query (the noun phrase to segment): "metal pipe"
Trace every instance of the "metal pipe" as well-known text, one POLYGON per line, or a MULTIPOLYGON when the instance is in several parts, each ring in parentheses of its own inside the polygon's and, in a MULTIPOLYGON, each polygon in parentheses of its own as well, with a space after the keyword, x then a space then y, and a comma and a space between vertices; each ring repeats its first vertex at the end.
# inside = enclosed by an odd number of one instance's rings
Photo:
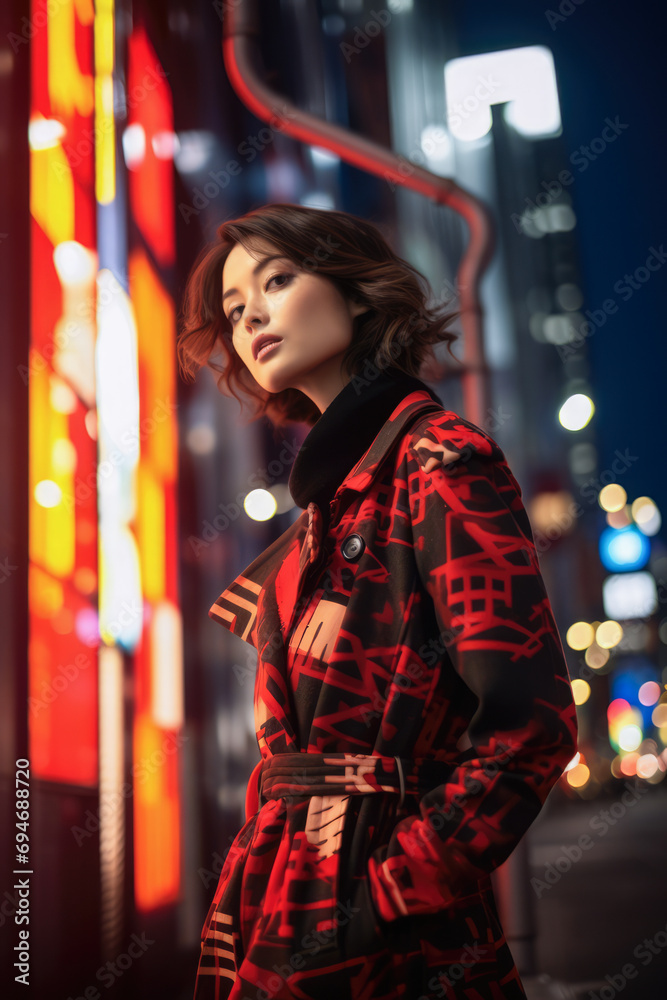
POLYGON ((259 46, 260 26, 258 0, 237 0, 224 8, 222 49, 225 68, 232 86, 242 102, 261 120, 269 122, 279 119, 281 131, 306 143, 329 149, 350 164, 432 198, 437 203, 447 205, 464 218, 469 230, 469 240, 458 269, 457 277, 463 338, 462 383, 464 411, 468 419, 482 427, 490 408, 490 373, 484 353, 480 284, 482 276, 492 257, 494 246, 494 225, 490 210, 482 201, 449 178, 442 177, 412 163, 406 173, 404 157, 348 130, 300 109, 265 84, 255 67, 261 65, 259 46))

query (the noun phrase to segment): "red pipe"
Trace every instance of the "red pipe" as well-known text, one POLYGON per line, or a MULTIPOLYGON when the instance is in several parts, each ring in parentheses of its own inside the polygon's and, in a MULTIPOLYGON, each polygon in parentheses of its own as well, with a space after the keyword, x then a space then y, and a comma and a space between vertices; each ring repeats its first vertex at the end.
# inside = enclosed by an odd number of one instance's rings
POLYGON ((492 257, 494 246, 494 225, 489 209, 482 201, 449 178, 442 177, 414 164, 406 174, 404 157, 361 136, 300 109, 266 86, 253 67, 253 61, 259 64, 259 9, 257 0, 238 0, 225 8, 222 49, 226 72, 239 99, 260 119, 267 122, 279 119, 281 131, 306 143, 327 148, 352 165, 419 192, 440 204, 445 204, 463 216, 469 228, 469 241, 460 263, 457 276, 463 337, 462 384, 465 415, 474 423, 483 426, 490 407, 489 371, 484 354, 481 305, 479 288, 482 276, 492 257))

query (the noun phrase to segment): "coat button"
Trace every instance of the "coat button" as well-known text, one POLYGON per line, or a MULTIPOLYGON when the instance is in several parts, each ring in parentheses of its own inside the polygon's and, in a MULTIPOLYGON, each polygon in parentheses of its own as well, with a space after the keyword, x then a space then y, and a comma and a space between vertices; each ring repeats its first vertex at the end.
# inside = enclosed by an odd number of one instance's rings
POLYGON ((353 533, 346 537, 341 546, 341 551, 344 558, 349 561, 356 561, 361 555, 365 547, 365 543, 363 539, 359 534, 353 533))

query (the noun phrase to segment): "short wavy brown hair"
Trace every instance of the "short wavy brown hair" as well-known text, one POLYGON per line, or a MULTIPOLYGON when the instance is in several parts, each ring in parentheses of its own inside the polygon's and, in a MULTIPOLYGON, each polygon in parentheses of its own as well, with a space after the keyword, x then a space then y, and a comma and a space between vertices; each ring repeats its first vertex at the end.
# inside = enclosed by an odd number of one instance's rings
POLYGON ((376 370, 391 366, 418 377, 425 358, 436 342, 446 342, 449 353, 457 335, 448 328, 460 311, 447 309, 449 302, 430 307, 427 301, 431 286, 418 270, 395 253, 375 224, 342 211, 323 210, 290 203, 271 203, 255 209, 238 218, 219 225, 216 239, 202 248, 187 278, 180 314, 177 353, 181 375, 192 380, 203 365, 218 373, 217 386, 225 395, 239 397, 236 390, 241 390, 255 405, 251 420, 266 414, 275 426, 302 421, 311 425, 322 415, 314 403, 300 390, 291 388, 270 394, 258 384, 233 347, 231 327, 222 309, 222 270, 229 252, 238 242, 252 256, 261 255, 259 242, 268 243, 303 271, 314 271, 330 280, 347 299, 367 305, 370 309, 354 318, 352 341, 342 360, 343 371, 351 378, 367 372, 369 363, 376 370), (221 357, 214 359, 216 347, 221 357))

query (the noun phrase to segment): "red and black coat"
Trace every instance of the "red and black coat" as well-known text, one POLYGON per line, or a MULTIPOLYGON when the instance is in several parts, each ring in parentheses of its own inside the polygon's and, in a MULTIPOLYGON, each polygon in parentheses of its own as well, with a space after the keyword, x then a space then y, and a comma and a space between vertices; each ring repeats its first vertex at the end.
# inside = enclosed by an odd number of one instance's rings
POLYGON ((521 491, 498 444, 482 429, 445 408, 422 382, 381 376, 374 386, 375 424, 351 382, 314 425, 294 465, 295 494, 306 508, 292 525, 228 585, 210 609, 209 616, 257 649, 254 709, 260 759, 249 780, 245 822, 229 850, 203 930, 195 997, 364 1000, 434 997, 486 1000, 526 996, 497 915, 489 874, 507 858, 531 825, 577 748, 576 714, 564 653, 545 588, 521 491), (415 795, 379 794, 260 796, 261 776, 278 755, 299 753, 426 760, 440 777, 415 795), (334 445, 335 461, 318 449, 327 440, 334 445), (334 478, 352 453, 344 478, 334 478))

